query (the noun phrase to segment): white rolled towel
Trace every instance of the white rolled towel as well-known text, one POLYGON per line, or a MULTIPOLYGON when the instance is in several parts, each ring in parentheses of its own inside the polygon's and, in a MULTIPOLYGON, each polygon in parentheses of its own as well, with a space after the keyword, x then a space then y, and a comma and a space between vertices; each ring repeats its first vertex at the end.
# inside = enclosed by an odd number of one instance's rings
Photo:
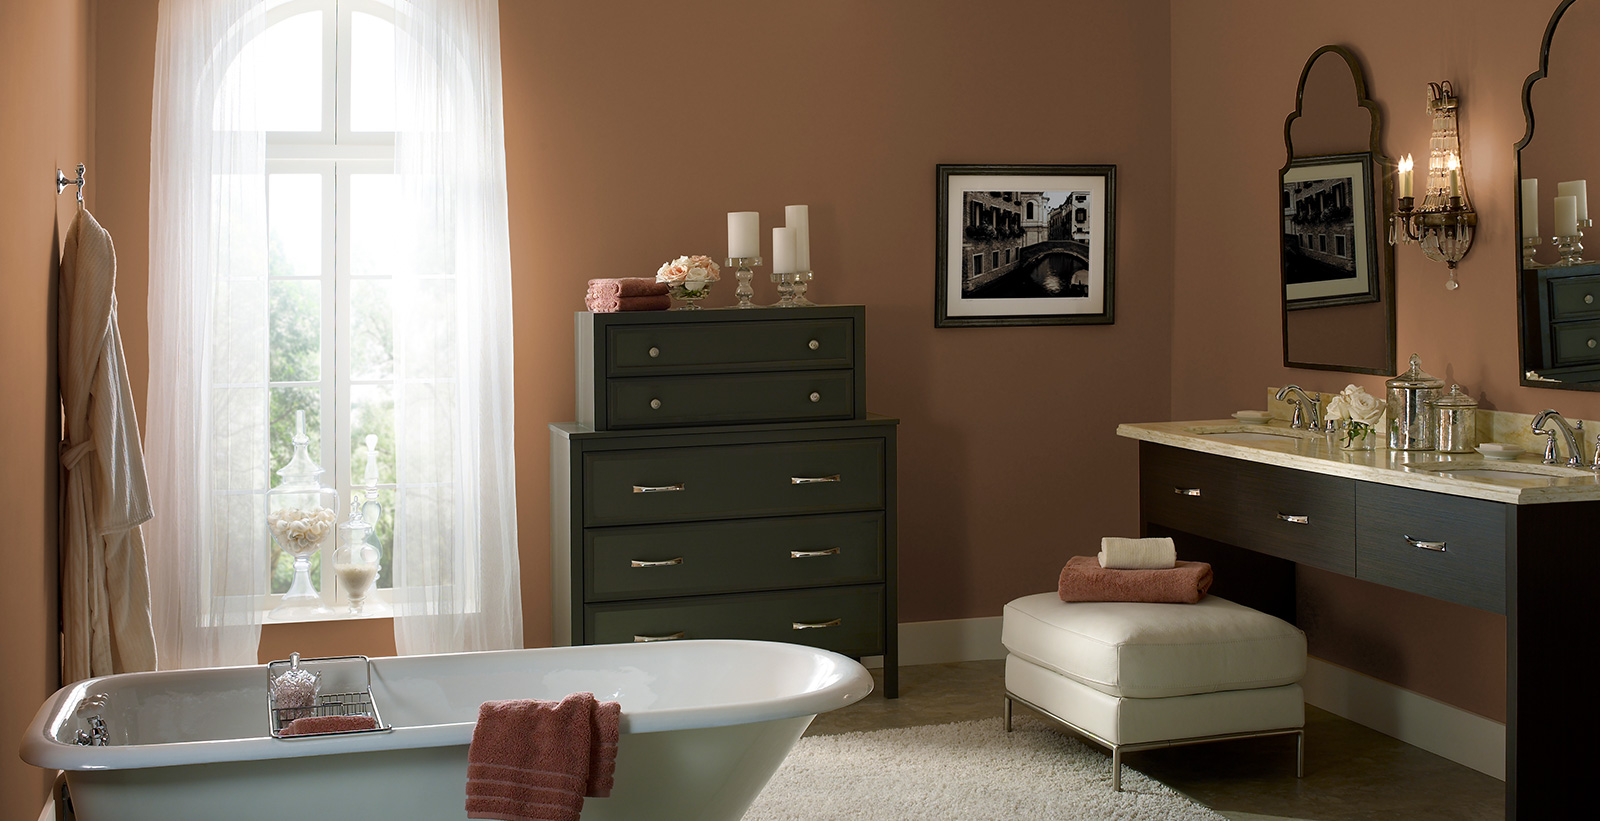
POLYGON ((1107 537, 1102 539, 1102 548, 1098 556, 1101 567, 1109 569, 1166 569, 1175 567, 1176 555, 1174 541, 1168 537, 1135 539, 1129 538, 1107 537))

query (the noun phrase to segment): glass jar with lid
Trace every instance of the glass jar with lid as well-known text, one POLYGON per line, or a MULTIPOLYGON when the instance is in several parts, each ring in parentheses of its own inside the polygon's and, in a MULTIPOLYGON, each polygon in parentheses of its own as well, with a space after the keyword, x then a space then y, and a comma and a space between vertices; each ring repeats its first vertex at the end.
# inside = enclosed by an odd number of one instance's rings
POLYGON ((1437 433, 1436 450, 1441 452, 1458 453, 1472 452, 1476 444, 1475 418, 1478 405, 1477 401, 1463 391, 1459 385, 1452 385, 1450 393, 1433 400, 1437 421, 1437 433))
POLYGON ((310 578, 310 560, 333 536, 339 499, 337 492, 320 484, 320 476, 325 471, 309 456, 304 411, 297 411, 291 461, 276 472, 282 481, 267 493, 267 521, 271 535, 281 550, 293 557, 293 580, 282 600, 269 614, 270 618, 282 620, 324 615, 330 612, 310 578))
POLYGON ((379 550, 367 541, 367 536, 372 528, 363 517, 363 499, 361 495, 352 493, 348 520, 339 526, 340 545, 334 554, 334 570, 339 583, 343 588, 349 603, 349 614, 362 616, 368 594, 375 584, 379 575, 381 558, 379 550))
POLYGON ((1433 450, 1436 442, 1437 418, 1432 402, 1442 393, 1443 381, 1421 370, 1419 355, 1413 354, 1410 359, 1410 367, 1408 371, 1386 381, 1388 432, 1388 445, 1391 450, 1433 450))

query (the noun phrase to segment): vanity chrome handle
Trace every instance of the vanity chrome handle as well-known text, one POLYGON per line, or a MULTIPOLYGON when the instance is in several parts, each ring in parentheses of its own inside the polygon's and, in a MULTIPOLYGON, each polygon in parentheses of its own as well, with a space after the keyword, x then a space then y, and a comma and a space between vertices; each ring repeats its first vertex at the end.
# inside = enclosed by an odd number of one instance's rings
POLYGON ((814 351, 820 349, 820 344, 818 340, 813 339, 808 342, 808 348, 814 351))
POLYGON ((1305 515, 1298 515, 1278 513, 1277 518, 1288 523, 1309 525, 1309 516, 1305 515))
POLYGON ((815 629, 840 626, 842 623, 842 619, 836 618, 831 620, 818 622, 792 622, 792 630, 815 629))
POLYGON ((809 394, 809 399, 812 403, 816 403, 820 401, 820 393, 814 391, 809 394))
POLYGON ((1433 541, 1417 539, 1408 535, 1404 535, 1405 540, 1414 547, 1441 552, 1446 552, 1448 544, 1444 541, 1433 541))
POLYGON ((682 557, 679 557, 668 560, 660 561, 651 561, 631 560, 631 567, 636 568, 642 568, 661 567, 681 565, 684 561, 682 557))
POLYGON ((1174 493, 1180 495, 1197 497, 1201 496, 1201 489, 1197 487, 1190 488, 1180 487, 1174 487, 1174 493))
POLYGON ((797 559, 819 557, 831 555, 836 555, 840 553, 840 548, 835 547, 827 549, 812 551, 790 551, 790 559, 797 559))
POLYGON ((648 355, 652 358, 658 358, 660 354, 660 348, 653 346, 648 350, 648 355))
POLYGON ((650 399, 649 405, 651 409, 659 409, 663 406, 661 400, 657 398, 650 399))
POLYGON ((839 473, 827 476, 819 477, 791 477, 791 484, 800 485, 798 484, 830 483, 841 482, 841 477, 839 473))
POLYGON ((686 486, 682 483, 663 486, 632 486, 633 493, 645 493, 668 492, 684 491, 686 486))
POLYGON ((647 635, 633 635, 633 642, 650 642, 679 640, 685 638, 685 634, 682 630, 674 633, 653 636, 647 635))

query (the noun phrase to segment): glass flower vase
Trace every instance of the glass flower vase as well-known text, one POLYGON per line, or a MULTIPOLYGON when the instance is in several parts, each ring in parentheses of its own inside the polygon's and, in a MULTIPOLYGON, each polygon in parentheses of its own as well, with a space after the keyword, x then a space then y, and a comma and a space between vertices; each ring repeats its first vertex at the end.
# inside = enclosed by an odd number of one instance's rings
POLYGON ((675 310, 703 310, 697 303, 709 295, 711 282, 685 282, 671 283, 669 290, 670 297, 685 303, 673 309, 675 310))
POLYGON ((282 551, 293 557, 293 581, 281 601, 269 614, 269 618, 282 620, 326 615, 330 612, 310 578, 310 557, 319 552, 334 534, 338 494, 333 489, 321 486, 319 479, 324 470, 310 458, 303 411, 297 411, 293 455, 289 463, 276 472, 281 482, 267 493, 267 523, 272 537, 282 551))

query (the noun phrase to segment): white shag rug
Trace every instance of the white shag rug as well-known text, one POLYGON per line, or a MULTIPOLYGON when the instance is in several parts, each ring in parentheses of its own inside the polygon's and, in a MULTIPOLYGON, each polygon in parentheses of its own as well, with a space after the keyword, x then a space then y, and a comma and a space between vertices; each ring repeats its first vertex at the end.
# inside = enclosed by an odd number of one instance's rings
POLYGON ((744 821, 900 821, 946 819, 965 821, 1044 821, 1051 819, 1130 821, 1224 820, 1220 815, 1123 764, 1122 793, 1111 790, 1109 755, 1052 729, 1040 720, 1017 716, 1012 733, 1004 733, 1001 718, 950 724, 802 738, 746 815, 744 821))

